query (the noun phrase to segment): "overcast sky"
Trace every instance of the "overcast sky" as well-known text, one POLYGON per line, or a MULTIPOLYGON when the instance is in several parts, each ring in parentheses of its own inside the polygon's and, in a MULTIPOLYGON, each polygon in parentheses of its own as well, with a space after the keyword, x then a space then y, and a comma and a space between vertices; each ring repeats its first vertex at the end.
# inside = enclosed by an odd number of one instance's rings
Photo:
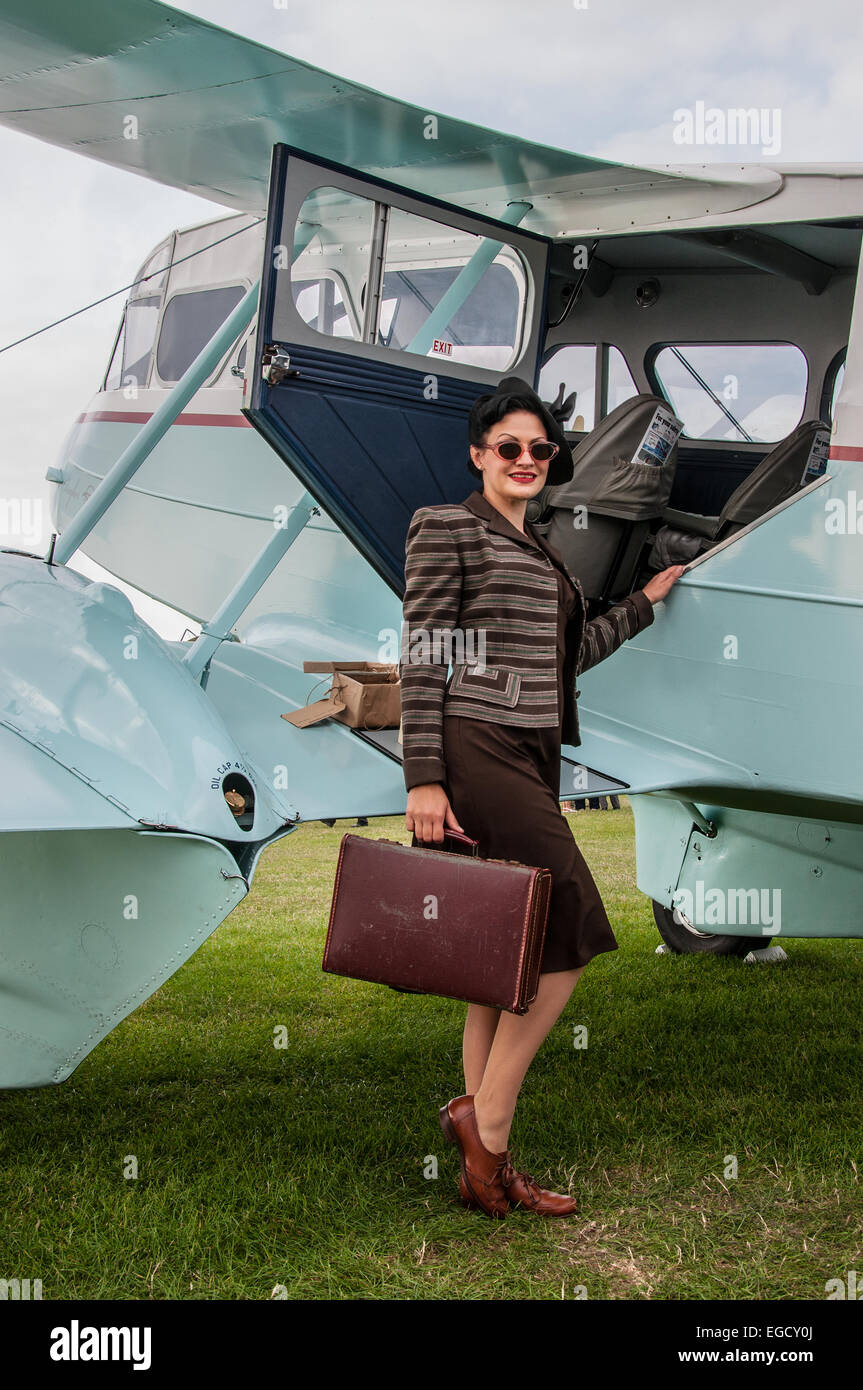
MULTIPOLYGON (((571 150, 637 163, 658 164, 708 160, 740 162, 863 161, 863 44, 860 0, 634 0, 277 0, 189 0, 186 11, 340 75, 428 108, 571 150), (749 107, 781 112, 781 146, 777 156, 763 161, 760 148, 688 148, 675 142, 675 112, 699 103, 718 108, 749 107)), ((214 204, 0 129, 5 214, 0 225, 0 346, 130 281, 148 251, 172 229, 224 212, 214 204)), ((103 373, 123 304, 120 298, 0 357, 0 498, 49 495, 42 479, 76 416, 89 402, 103 373)))

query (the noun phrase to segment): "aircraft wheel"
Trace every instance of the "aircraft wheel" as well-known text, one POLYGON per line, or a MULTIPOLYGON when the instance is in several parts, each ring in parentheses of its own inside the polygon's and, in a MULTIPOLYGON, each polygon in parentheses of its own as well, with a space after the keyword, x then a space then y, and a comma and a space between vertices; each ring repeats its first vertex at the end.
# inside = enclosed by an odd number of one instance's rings
POLYGON ((691 923, 676 907, 671 909, 653 899, 653 914, 660 934, 668 947, 677 954, 690 953, 703 953, 744 957, 751 950, 759 949, 769 943, 762 937, 749 938, 703 932, 691 923))

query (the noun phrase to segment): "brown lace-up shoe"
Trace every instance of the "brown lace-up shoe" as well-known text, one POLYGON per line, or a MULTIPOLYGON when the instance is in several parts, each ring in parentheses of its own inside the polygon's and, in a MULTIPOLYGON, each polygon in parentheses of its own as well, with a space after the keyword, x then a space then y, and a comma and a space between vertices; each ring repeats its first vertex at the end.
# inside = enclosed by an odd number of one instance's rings
MULTIPOLYGON (((541 1188, 528 1173, 515 1169, 510 1162, 504 1170, 503 1179, 508 1201, 513 1206, 522 1206, 541 1215, 556 1217, 563 1217, 575 1214, 578 1210, 577 1199, 541 1188)), ((462 1202, 467 1207, 477 1206, 463 1180, 460 1180, 459 1189, 462 1202)))
POLYGON ((542 1187, 526 1172, 514 1168, 512 1164, 508 1163, 503 1175, 503 1182, 511 1205, 520 1205, 541 1215, 553 1217, 564 1217, 574 1215, 578 1210, 578 1202, 574 1197, 556 1193, 542 1187))
POLYGON ((490 1216, 499 1219, 506 1217, 509 1204, 502 1177, 509 1164, 509 1150, 496 1154, 485 1148, 479 1137, 474 1110, 473 1096, 465 1095, 451 1100, 440 1109, 440 1123, 446 1138, 457 1145, 460 1154, 461 1172, 460 1184, 471 1200, 471 1204, 478 1206, 490 1216))

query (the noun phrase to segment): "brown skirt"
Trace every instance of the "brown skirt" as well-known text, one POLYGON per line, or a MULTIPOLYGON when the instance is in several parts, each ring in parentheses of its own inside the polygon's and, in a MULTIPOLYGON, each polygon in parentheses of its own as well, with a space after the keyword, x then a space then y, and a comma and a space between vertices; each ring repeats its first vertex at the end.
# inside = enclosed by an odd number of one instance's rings
POLYGON ((618 945, 593 877, 574 839, 559 803, 561 728, 523 728, 449 714, 443 720, 447 789, 452 808, 464 831, 477 840, 481 857, 507 859, 551 870, 552 888, 546 937, 541 966, 542 973, 560 972, 584 965, 599 953, 616 949, 618 945))

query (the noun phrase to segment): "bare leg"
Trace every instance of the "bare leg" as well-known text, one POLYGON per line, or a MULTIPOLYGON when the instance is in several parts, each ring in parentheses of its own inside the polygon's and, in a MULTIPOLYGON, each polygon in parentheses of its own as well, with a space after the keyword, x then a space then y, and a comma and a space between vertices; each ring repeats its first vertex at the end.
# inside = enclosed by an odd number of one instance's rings
POLYGON ((480 1085, 474 1093, 474 1107, 481 1142, 493 1153, 503 1152, 508 1145, 511 1124, 520 1087, 532 1060, 568 1001, 583 970, 583 966, 573 970, 541 974, 537 996, 526 1015, 517 1016, 504 1011, 500 1014, 480 1085))
POLYGON ((469 1004, 465 1021, 462 1052, 465 1081, 465 1094, 473 1095, 480 1086, 499 1020, 502 1012, 496 1008, 474 1004, 469 1004))

